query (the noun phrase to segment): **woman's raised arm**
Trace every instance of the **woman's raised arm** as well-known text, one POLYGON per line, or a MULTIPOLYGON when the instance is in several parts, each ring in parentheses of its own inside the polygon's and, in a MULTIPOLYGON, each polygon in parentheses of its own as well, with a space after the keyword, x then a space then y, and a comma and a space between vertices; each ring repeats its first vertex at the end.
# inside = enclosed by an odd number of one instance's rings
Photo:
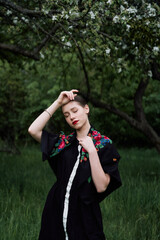
POLYGON ((79 91, 74 89, 70 91, 64 91, 60 93, 59 97, 55 100, 51 106, 47 108, 44 112, 39 115, 30 126, 28 129, 29 134, 33 137, 36 141, 41 142, 41 139, 42 131, 46 124, 58 108, 62 106, 64 104, 68 103, 69 101, 74 99, 74 97, 78 94, 74 94, 74 92, 78 92, 79 91))

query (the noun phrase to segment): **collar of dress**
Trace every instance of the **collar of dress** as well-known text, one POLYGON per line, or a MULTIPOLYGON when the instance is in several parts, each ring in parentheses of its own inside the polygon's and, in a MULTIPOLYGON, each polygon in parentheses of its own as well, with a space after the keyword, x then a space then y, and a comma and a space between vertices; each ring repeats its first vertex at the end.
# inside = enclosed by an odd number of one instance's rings
MULTIPOLYGON (((63 131, 61 131, 59 137, 59 138, 52 151, 50 157, 52 157, 56 155, 62 151, 64 149, 70 145, 71 145, 72 141, 76 138, 76 131, 75 131, 68 135, 65 135, 63 131)), ((91 126, 89 131, 87 135, 91 137, 95 146, 96 150, 98 151, 102 148, 108 143, 112 144, 112 140, 107 137, 108 136, 103 135, 95 129, 93 128, 95 127, 91 126)), ((88 153, 82 146, 82 151, 81 155, 80 162, 87 161, 88 157, 88 153)))

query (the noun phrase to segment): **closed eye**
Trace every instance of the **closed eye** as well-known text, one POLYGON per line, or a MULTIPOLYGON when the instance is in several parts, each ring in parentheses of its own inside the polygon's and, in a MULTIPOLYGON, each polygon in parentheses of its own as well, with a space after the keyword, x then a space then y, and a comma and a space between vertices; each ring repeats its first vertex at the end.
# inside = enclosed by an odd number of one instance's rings
POLYGON ((75 110, 73 112, 75 113, 79 110, 75 110))
MULTIPOLYGON (((77 108, 73 108, 70 110, 74 113, 75 113, 79 110, 77 108)), ((65 112, 64 115, 65 119, 66 118, 70 115, 68 112, 65 112)))

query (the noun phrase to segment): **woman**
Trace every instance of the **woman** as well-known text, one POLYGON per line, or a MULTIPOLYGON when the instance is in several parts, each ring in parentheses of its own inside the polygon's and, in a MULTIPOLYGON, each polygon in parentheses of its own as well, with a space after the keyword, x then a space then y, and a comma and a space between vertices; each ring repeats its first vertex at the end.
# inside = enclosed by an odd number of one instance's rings
POLYGON ((32 137, 39 142, 41 142, 42 155, 44 160, 48 159, 50 165, 56 176, 57 180, 49 192, 43 212, 39 240, 105 240, 105 236, 103 232, 102 219, 99 203, 114 190, 121 186, 121 181, 118 170, 118 162, 120 157, 114 146, 109 138, 101 134, 91 126, 88 118, 89 110, 87 103, 82 97, 78 95, 78 90, 73 90, 69 91, 63 91, 50 107, 43 112, 31 125, 28 130, 32 137), (59 134, 53 134, 49 133, 43 129, 48 121, 60 106, 65 118, 70 127, 74 129, 74 132, 67 136, 62 132, 59 134))

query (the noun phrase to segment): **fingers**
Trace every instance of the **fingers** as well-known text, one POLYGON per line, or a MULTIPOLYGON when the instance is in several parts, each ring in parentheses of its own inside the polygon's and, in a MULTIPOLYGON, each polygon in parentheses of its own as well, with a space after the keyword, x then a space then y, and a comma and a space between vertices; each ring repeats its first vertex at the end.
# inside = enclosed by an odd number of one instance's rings
POLYGON ((77 89, 73 89, 69 92, 71 92, 71 100, 74 100, 74 97, 78 95, 73 92, 78 92, 78 90, 77 89))
POLYGON ((61 104, 64 104, 68 102, 69 101, 75 100, 74 99, 74 97, 78 94, 75 94, 79 91, 77 89, 73 89, 69 91, 62 91, 59 96, 58 99, 61 104))
POLYGON ((74 92, 78 92, 78 90, 76 89, 72 89, 72 90, 68 92, 68 96, 70 100, 74 100, 74 97, 78 94, 74 94, 74 92))
POLYGON ((83 142, 80 138, 79 143, 81 146, 83 142))
POLYGON ((73 92, 78 92, 80 90, 74 89, 70 90, 73 92))

